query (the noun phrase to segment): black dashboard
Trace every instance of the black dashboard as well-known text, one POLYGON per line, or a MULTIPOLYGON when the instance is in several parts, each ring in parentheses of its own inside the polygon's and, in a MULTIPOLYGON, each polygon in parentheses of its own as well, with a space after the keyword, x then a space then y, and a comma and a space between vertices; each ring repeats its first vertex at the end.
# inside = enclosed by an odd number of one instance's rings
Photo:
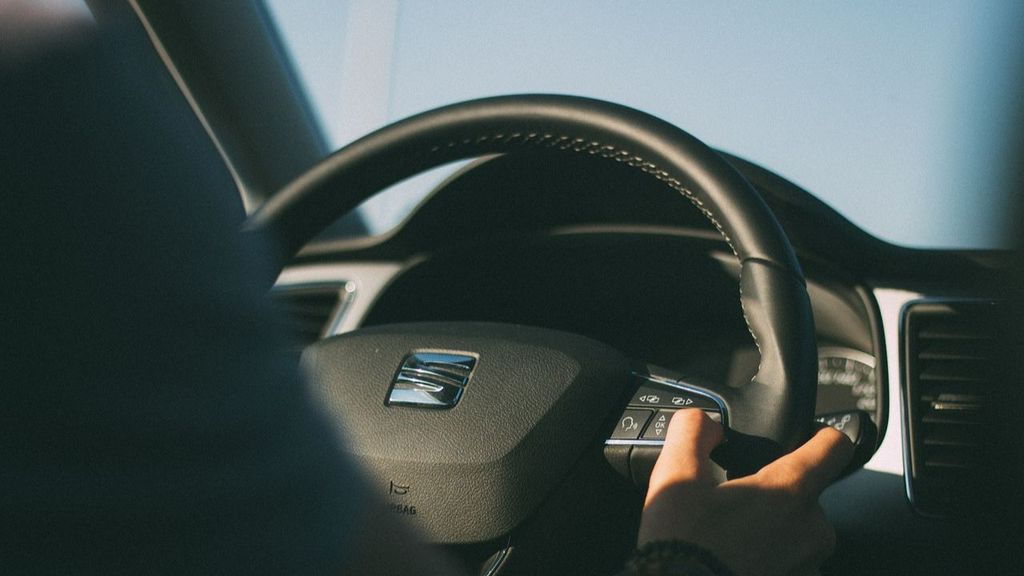
MULTIPOLYGON (((368 326, 415 321, 488 321, 538 326, 581 334, 613 346, 625 354, 679 372, 734 385, 751 378, 759 359, 740 310, 736 279, 739 267, 727 246, 699 212, 651 179, 611 163, 523 154, 485 158, 465 167, 442 184, 398 228, 380 237, 352 239, 325 234, 304 248, 279 279, 276 294, 293 311, 320 309, 305 326, 307 340, 368 326)), ((893 573, 919 574, 976 569, 988 562, 976 525, 946 506, 933 507, 926 496, 933 487, 977 471, 957 460, 949 470, 927 469, 948 435, 978 423, 970 418, 933 434, 931 420, 964 414, 963 390, 941 392, 954 402, 938 403, 941 393, 908 397, 907 344, 906 314, 917 306, 941 300, 955 313, 961 301, 998 301, 1011 253, 921 250, 892 246, 869 236, 799 187, 744 160, 727 156, 769 203, 793 243, 805 273, 814 316, 819 354, 818 413, 857 409, 868 411, 879 428, 877 452, 864 469, 837 483, 821 499, 843 542, 826 570, 838 574, 893 573), (881 551, 886 557, 883 567, 870 553, 881 551)), ((995 328, 985 321, 970 328, 968 337, 994 338, 995 328)), ((943 368, 953 359, 937 357, 929 368, 943 368)), ((965 491, 950 489, 941 498, 960 499, 965 491)), ((954 446, 959 451, 982 450, 970 444, 954 446)))

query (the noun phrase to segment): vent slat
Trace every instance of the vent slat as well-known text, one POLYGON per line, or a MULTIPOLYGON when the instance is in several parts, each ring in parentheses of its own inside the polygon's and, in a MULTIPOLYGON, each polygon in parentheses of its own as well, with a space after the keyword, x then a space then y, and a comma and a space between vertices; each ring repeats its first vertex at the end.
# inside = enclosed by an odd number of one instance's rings
POLYGON ((978 411, 961 412, 945 411, 940 412, 934 411, 930 411, 921 416, 920 421, 925 424, 951 425, 972 424, 982 423, 984 420, 982 414, 978 411))
POLYGON ((959 470, 969 470, 973 468, 966 464, 959 457, 947 457, 930 458, 925 461, 925 466, 929 468, 933 468, 959 470))
POLYGON ((919 375, 920 380, 927 382, 947 382, 982 383, 990 381, 985 375, 944 372, 933 371, 931 372, 924 372, 919 375))
POLYGON ((991 343, 987 340, 972 340, 956 339, 933 341, 925 341, 920 335, 920 350, 917 357, 922 360, 954 361, 959 360, 989 360, 991 356, 991 343))
POLYGON ((287 313, 298 316, 322 317, 326 308, 328 310, 334 306, 337 300, 336 295, 334 298, 325 300, 321 302, 299 303, 287 303, 282 307, 287 313))
POLYGON ((986 396, 983 389, 979 389, 973 386, 961 385, 945 385, 943 386, 932 386, 940 389, 933 390, 929 389, 923 390, 920 396, 922 402, 928 404, 939 402, 945 403, 958 402, 962 402, 966 404, 971 404, 986 401, 986 396))
POLYGON ((306 319, 293 319, 288 323, 293 330, 306 334, 307 333, 311 333, 319 335, 323 328, 323 327, 327 317, 321 316, 321 317, 306 319))
POLYGON ((923 442, 925 446, 949 446, 972 447, 980 447, 983 436, 979 427, 967 425, 961 426, 934 426, 930 427, 926 430, 923 442))
POLYGON ((918 336, 921 340, 954 340, 958 339, 963 340, 988 341, 993 340, 992 336, 966 329, 960 329, 951 327, 949 328, 929 329, 921 331, 918 336))
POLYGON ((976 469, 980 466, 982 462, 977 450, 970 447, 943 447, 940 449, 931 451, 925 458, 925 466, 932 468, 963 470, 971 470, 976 469))
POLYGON ((990 361, 965 360, 923 361, 918 355, 916 359, 919 372, 919 378, 924 381, 943 381, 984 382, 990 380, 993 375, 990 361))

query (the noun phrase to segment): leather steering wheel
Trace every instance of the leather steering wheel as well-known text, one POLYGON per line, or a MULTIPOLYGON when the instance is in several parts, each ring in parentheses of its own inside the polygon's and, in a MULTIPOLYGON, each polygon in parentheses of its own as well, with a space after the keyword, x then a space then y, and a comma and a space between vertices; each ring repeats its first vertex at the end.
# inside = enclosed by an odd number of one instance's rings
MULTIPOLYGON (((304 357, 319 394, 348 437, 345 449, 371 472, 389 504, 412 517, 431 540, 444 543, 474 542, 502 536, 522 522, 588 447, 607 433, 609 417, 622 412, 624 391, 631 381, 630 363, 617 352, 587 338, 548 330, 497 324, 437 323, 374 327, 331 338, 310 346, 304 357), (550 441, 564 419, 572 417, 574 434, 550 441)), ((585 154, 624 164, 648 174, 698 208, 723 236, 741 264, 738 299, 761 358, 754 378, 742 388, 680 382, 662 374, 646 374, 650 381, 665 381, 714 400, 728 430, 728 444, 717 460, 733 474, 749 473, 805 440, 811 427, 816 389, 816 352, 813 321, 803 275, 789 241, 763 199, 719 154, 686 132, 652 116, 618 105, 580 97, 532 95, 490 98, 448 106, 403 120, 373 133, 327 157, 266 202, 246 223, 246 230, 269 235, 290 256, 341 215, 391 184, 442 164, 475 156, 543 149, 554 155, 585 154)))

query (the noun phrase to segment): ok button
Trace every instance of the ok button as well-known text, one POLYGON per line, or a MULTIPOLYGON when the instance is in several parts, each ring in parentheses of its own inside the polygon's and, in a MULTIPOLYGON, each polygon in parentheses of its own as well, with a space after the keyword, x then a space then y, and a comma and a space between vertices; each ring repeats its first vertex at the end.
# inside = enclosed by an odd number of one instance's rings
POLYGON ((641 438, 645 440, 663 440, 665 439, 669 423, 675 410, 659 410, 649 424, 641 438))

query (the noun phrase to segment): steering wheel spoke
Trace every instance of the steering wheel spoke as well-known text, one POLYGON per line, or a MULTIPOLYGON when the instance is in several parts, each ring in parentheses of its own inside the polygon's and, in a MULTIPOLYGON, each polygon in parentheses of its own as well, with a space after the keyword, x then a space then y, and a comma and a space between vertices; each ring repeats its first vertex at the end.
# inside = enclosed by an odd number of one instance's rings
POLYGON ((631 375, 631 395, 626 407, 606 442, 607 445, 663 445, 668 422, 676 411, 683 409, 702 409, 710 418, 728 427, 728 406, 726 400, 705 381, 698 378, 681 376, 667 370, 647 365, 644 370, 634 370, 631 375))
POLYGON ((720 392, 724 387, 695 376, 685 376, 666 369, 650 365, 631 371, 629 389, 629 399, 619 415, 605 442, 605 457, 615 470, 641 487, 645 487, 651 471, 665 441, 669 422, 676 411, 687 409, 699 409, 728 430, 729 418, 729 404, 725 396, 720 392))

